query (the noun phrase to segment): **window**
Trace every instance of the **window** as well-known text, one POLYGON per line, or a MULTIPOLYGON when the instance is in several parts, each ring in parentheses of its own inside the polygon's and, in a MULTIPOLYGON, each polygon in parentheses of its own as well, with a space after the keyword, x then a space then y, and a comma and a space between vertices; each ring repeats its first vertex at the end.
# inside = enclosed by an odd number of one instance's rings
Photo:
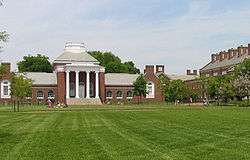
POLYGON ((163 70, 163 67, 159 67, 158 70, 160 72, 164 71, 163 70))
POLYGON ((154 87, 154 83, 152 82, 148 82, 147 85, 147 93, 146 98, 154 98, 154 92, 155 88, 154 87))
POLYGON ((51 89, 48 93, 48 99, 54 99, 55 97, 54 93, 51 89))
POLYGON ((117 96, 116 94, 117 99, 122 99, 123 97, 123 95, 122 91, 117 91, 117 96))
POLYGON ((132 91, 128 91, 127 94, 127 99, 132 99, 133 98, 133 94, 132 91))
POLYGON ((42 91, 38 91, 37 94, 37 99, 44 99, 44 95, 42 91))
POLYGON ((6 80, 4 80, 3 82, 2 80, 1 87, 1 98, 11 98, 10 93, 10 82, 6 80))
POLYGON ((107 91, 106 95, 107 99, 112 99, 113 98, 112 93, 112 91, 107 91))

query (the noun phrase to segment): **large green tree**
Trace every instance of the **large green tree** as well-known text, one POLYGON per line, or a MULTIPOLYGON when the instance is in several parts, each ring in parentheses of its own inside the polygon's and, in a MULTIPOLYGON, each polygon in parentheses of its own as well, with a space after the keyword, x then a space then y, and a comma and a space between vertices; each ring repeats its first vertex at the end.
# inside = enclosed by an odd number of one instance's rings
POLYGON ((25 56, 24 55, 23 60, 17 63, 19 72, 47 72, 49 73, 53 71, 53 68, 50 62, 49 63, 49 58, 47 56, 39 54, 35 55, 37 56, 30 56, 32 55, 25 56))
POLYGON ((133 84, 134 87, 133 92, 134 95, 139 97, 138 99, 138 103, 142 102, 141 101, 141 98, 146 96, 147 92, 147 83, 143 75, 140 75, 133 84))
POLYGON ((188 98, 188 92, 189 94, 188 90, 189 92, 187 85, 181 80, 172 80, 174 81, 170 81, 170 82, 167 86, 165 90, 165 98, 167 101, 174 102, 177 100, 182 101, 186 98, 188 98))
POLYGON ((235 67, 235 71, 234 74, 235 78, 234 85, 236 92, 237 97, 242 100, 242 98, 247 97, 248 103, 249 105, 250 93, 250 59, 247 59, 243 61, 244 62, 235 67))
POLYGON ((226 103, 235 96, 235 92, 233 84, 233 80, 234 80, 232 75, 222 75, 224 76, 209 77, 208 79, 208 83, 207 90, 208 88, 208 93, 211 99, 217 100, 218 104, 220 101, 224 101, 226 103))
POLYGON ((140 72, 140 70, 134 66, 136 65, 131 61, 126 62, 122 63, 121 59, 117 56, 116 56, 110 52, 108 52, 92 51, 88 52, 88 53, 99 61, 101 65, 105 67, 106 73, 122 73, 139 74, 140 72))
MULTIPOLYGON (((23 102, 27 97, 31 97, 32 95, 32 81, 30 79, 26 79, 24 76, 20 75, 12 75, 11 82, 10 91, 11 89, 11 95, 13 99, 17 102, 17 109, 19 112, 19 104, 23 102)), ((15 107, 14 110, 15 112, 15 107)))

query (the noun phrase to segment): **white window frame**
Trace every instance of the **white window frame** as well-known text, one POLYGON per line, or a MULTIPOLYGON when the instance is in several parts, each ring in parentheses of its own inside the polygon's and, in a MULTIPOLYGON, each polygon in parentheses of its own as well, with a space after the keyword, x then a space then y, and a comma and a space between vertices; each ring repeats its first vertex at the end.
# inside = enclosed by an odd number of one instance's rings
POLYGON ((119 99, 123 99, 123 92, 120 90, 116 92, 116 98, 119 99), (118 97, 117 94, 118 96, 118 92, 121 92, 121 96, 118 97))
POLYGON ((11 93, 10 88, 10 81, 6 80, 3 80, 1 83, 1 98, 6 98, 7 99, 11 98, 10 91, 11 93), (8 91, 7 95, 4 94, 4 87, 8 87, 8 91))
POLYGON ((133 99, 133 92, 132 91, 127 91, 127 99, 133 99), (131 92, 132 94, 132 96, 128 96, 128 93, 131 92))
POLYGON ((36 94, 36 98, 41 100, 44 99, 44 92, 42 91, 37 91, 36 94), (42 92, 43 93, 43 97, 38 97, 38 92, 42 92))
POLYGON ((53 90, 49 90, 48 93, 48 99, 55 99, 55 94, 53 90), (53 96, 49 95, 50 92, 54 93, 53 94, 53 96))
POLYGON ((153 82, 149 81, 148 83, 147 81, 147 93, 146 98, 155 98, 155 84, 153 82), (149 92, 149 91, 151 87, 151 92, 149 92))
POLYGON ((107 91, 106 94, 106 98, 109 99, 113 99, 113 92, 111 91, 107 91), (111 97, 108 96, 108 92, 111 92, 111 97))

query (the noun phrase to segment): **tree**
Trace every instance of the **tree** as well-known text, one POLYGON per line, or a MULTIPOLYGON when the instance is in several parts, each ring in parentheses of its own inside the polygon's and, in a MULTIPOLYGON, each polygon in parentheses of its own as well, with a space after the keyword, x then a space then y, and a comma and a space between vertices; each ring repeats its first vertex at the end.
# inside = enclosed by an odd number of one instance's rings
POLYGON ((234 72, 235 77, 239 76, 250 75, 250 58, 249 58, 247 59, 246 59, 241 63, 235 67, 234 72))
POLYGON ((53 70, 51 63, 49 62, 49 58, 47 56, 39 54, 35 55, 37 56, 30 56, 32 55, 25 56, 24 55, 23 60, 17 63, 19 72, 44 72, 51 73, 53 70))
POLYGON ((164 74, 160 74, 158 77, 160 81, 161 87, 160 85, 160 89, 159 87, 160 91, 161 89, 163 96, 166 90, 168 85, 169 85, 170 81, 169 77, 168 76, 164 74))
POLYGON ((127 61, 129 62, 124 62, 125 68, 127 68, 128 72, 129 73, 140 74, 140 70, 134 66, 136 65, 131 61, 127 61))
MULTIPOLYGON (((2 31, 1 33, 0 31, 0 42, 7 42, 7 41, 9 37, 9 36, 6 31, 2 31)), ((0 1, 0 6, 4 5, 3 4, 1 1, 1 0, 0 1)), ((3 47, 1 46, 0 46, 0 49, 3 47)), ((1 50, 0 50, 0 51, 1 51, 1 50)))
MULTIPOLYGON (((20 75, 12 75, 11 82, 10 91, 11 89, 11 95, 17 103, 17 109, 19 112, 19 107, 20 103, 22 103, 26 98, 27 97, 31 97, 32 93, 32 81, 30 79, 26 79, 24 76, 20 75)), ((15 107, 14 110, 15 112, 15 107)))
POLYGON ((170 82, 167 86, 165 92, 165 98, 167 101, 174 102, 177 100, 182 101, 186 98, 188 98, 188 88, 186 84, 181 80, 172 80, 174 81, 170 81, 170 82))
POLYGON ((235 92, 233 84, 233 76, 231 75, 222 75, 224 76, 209 77, 208 80, 208 93, 210 97, 210 98, 215 99, 218 103, 219 105, 220 100, 223 100, 226 104, 230 98, 231 99, 235 96, 235 92))
POLYGON ((248 101, 247 101, 249 105, 250 91, 250 59, 247 59, 242 62, 244 63, 242 63, 237 66, 236 67, 234 73, 235 78, 234 85, 236 92, 237 97, 239 97, 242 101, 242 98, 246 97, 248 101))
POLYGON ((229 102, 227 101, 234 98, 235 96, 235 92, 233 84, 233 76, 231 75, 225 75, 221 77, 219 92, 219 94, 221 98, 224 102, 225 103, 229 102))
POLYGON ((133 92, 135 96, 139 96, 138 103, 142 102, 141 101, 142 96, 145 97, 147 93, 147 83, 143 75, 140 75, 133 84, 134 87, 133 92))
POLYGON ((101 66, 104 66, 105 68, 106 73, 122 73, 139 74, 140 72, 140 70, 134 66, 136 65, 131 61, 126 62, 122 63, 120 58, 117 56, 116 56, 110 52, 108 52, 92 51, 88 52, 88 53, 99 61, 101 66))
POLYGON ((244 76, 238 76, 234 82, 234 86, 236 91, 236 95, 240 98, 241 101, 243 99, 241 98, 247 97, 248 103, 249 105, 250 91, 250 79, 249 79, 250 77, 246 75, 244 76))

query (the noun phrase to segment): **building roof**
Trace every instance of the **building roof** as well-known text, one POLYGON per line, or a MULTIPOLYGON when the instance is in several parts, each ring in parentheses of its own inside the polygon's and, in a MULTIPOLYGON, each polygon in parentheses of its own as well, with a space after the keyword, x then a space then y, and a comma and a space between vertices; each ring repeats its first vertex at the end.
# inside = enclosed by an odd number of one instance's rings
POLYGON ((105 85, 119 85, 126 86, 133 85, 133 82, 137 81, 136 80, 139 76, 139 74, 135 74, 119 73, 108 73, 106 74, 105 75, 105 85))
POLYGON ((56 73, 51 73, 35 72, 24 72, 26 73, 21 73, 23 76, 27 78, 32 80, 33 85, 57 85, 57 77, 56 73))
POLYGON ((179 75, 173 74, 171 75, 160 72, 158 73, 156 73, 154 74, 158 77, 163 74, 166 76, 171 80, 179 80, 186 81, 193 80, 199 77, 199 75, 179 75))
POLYGON ((199 77, 199 75, 167 75, 167 78, 168 76, 170 80, 179 80, 186 81, 193 80, 199 77))
MULTIPOLYGON (((139 76, 139 74, 135 74, 119 73, 108 73, 106 74, 105 75, 105 85, 122 86, 128 86, 133 85, 133 84, 139 76)), ((171 80, 179 80, 186 81, 193 80, 199 77, 198 75, 165 75, 171 80)), ((156 74, 157 78, 160 74, 156 74)))
POLYGON ((70 62, 98 62, 97 60, 86 52, 77 53, 69 52, 65 52, 63 53, 58 57, 55 59, 55 62, 69 61, 70 62))
POLYGON ((243 61, 245 60, 243 59, 250 58, 250 55, 244 54, 246 55, 239 56, 241 57, 236 56, 230 59, 225 59, 221 61, 219 61, 219 60, 213 63, 211 62, 209 63, 201 69, 201 71, 214 69, 217 68, 229 66, 236 65, 242 62, 243 61))

